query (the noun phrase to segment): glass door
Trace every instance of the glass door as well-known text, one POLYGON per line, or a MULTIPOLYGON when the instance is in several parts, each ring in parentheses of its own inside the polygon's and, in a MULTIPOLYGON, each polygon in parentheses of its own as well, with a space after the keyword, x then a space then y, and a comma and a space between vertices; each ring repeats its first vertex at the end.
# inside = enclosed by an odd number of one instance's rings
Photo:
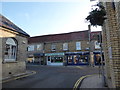
POLYGON ((47 58, 47 65, 50 65, 51 63, 51 57, 49 55, 47 58))

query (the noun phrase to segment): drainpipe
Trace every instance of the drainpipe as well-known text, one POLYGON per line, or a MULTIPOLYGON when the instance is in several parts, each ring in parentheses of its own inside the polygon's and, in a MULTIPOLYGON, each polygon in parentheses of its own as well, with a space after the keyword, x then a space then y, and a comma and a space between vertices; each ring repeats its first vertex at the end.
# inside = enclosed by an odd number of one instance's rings
POLYGON ((47 43, 43 43, 43 54, 44 52, 43 60, 43 64, 44 66, 46 62, 45 55, 45 44, 47 43))
POLYGON ((91 64, 91 25, 88 25, 88 30, 90 31, 88 31, 89 43, 89 67, 91 64))

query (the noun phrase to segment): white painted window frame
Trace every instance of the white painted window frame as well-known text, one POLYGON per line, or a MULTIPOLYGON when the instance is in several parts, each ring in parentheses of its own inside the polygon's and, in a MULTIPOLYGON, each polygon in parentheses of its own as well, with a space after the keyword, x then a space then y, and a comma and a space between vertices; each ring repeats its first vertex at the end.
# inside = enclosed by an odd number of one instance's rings
POLYGON ((37 47, 37 51, 39 51, 43 50, 43 45, 42 44, 38 44, 37 47))
POLYGON ((34 51, 35 48, 34 45, 28 45, 28 51, 34 51))
MULTIPOLYGON (((9 50, 10 51, 5 51, 5 54, 7 52, 9 54, 7 55, 4 54, 4 61, 7 62, 11 62, 16 61, 16 56, 17 58, 16 54, 17 56, 17 45, 14 39, 10 38, 8 38, 6 42, 6 47, 4 48, 8 48, 7 47, 8 44, 10 48, 9 50), (15 47, 13 50, 12 47, 15 47), (12 56, 12 54, 13 54, 13 55, 12 56), (8 59, 7 57, 8 56, 8 59)), ((6 50, 7 49, 5 49, 5 50, 6 50)))
POLYGON ((51 44, 51 51, 56 51, 56 45, 55 44, 51 44))
POLYGON ((64 51, 68 50, 68 43, 63 43, 63 49, 64 51))
POLYGON ((81 42, 76 42, 76 50, 81 50, 81 42))

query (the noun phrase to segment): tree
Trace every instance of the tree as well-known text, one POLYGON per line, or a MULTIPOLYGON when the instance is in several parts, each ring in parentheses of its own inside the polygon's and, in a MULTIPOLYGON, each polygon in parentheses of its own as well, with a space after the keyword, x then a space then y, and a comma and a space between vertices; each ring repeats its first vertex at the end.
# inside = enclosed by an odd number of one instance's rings
POLYGON ((90 12, 86 19, 88 21, 92 24, 91 25, 95 26, 99 25, 97 26, 103 26, 104 20, 108 18, 104 17, 106 16, 106 12, 104 6, 99 3, 99 4, 96 5, 98 8, 95 9, 90 12))

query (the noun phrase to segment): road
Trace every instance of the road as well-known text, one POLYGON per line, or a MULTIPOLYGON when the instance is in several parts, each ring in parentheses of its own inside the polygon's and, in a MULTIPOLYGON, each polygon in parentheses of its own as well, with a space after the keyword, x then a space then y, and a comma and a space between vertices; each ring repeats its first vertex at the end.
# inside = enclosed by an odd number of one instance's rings
POLYGON ((2 84, 3 88, 73 88, 74 86, 74 85, 79 78, 85 75, 98 74, 99 72, 99 71, 98 67, 80 66, 82 67, 70 66, 48 66, 32 65, 28 65, 27 67, 27 71, 28 70, 36 71, 36 74, 26 77, 11 81, 7 82, 2 84))

